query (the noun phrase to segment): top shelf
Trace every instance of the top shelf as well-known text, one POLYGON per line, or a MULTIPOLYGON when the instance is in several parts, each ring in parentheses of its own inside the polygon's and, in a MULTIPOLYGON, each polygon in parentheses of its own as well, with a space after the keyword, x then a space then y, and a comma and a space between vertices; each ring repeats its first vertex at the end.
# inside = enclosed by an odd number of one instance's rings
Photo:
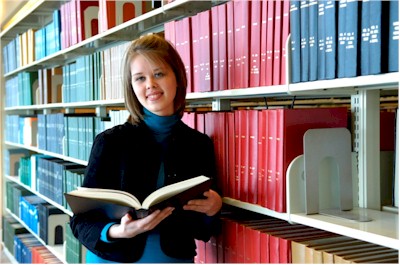
MULTIPOLYGON (((83 55, 86 55, 105 48, 117 43, 133 40, 143 34, 153 32, 161 31, 165 22, 178 19, 196 14, 202 11, 210 9, 212 5, 212 1, 202 1, 176 0, 146 13, 87 39, 83 41, 25 66, 19 68, 4 75, 6 77, 11 76, 23 71, 34 71, 44 67, 59 66, 75 59, 83 55)), ((41 25, 39 15, 48 16, 51 11, 59 8, 62 1, 43 1, 33 1, 31 8, 24 13, 26 17, 14 20, 7 29, 1 32, 0 38, 6 40, 15 38, 16 34, 23 32, 37 25, 41 25)))

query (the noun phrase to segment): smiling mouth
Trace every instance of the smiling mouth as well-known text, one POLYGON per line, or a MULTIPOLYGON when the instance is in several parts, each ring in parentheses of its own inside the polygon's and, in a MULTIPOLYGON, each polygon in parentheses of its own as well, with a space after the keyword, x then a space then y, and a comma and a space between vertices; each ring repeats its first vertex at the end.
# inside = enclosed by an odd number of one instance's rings
POLYGON ((160 92, 156 93, 153 93, 146 96, 147 99, 151 101, 153 101, 159 99, 162 95, 162 93, 160 92))

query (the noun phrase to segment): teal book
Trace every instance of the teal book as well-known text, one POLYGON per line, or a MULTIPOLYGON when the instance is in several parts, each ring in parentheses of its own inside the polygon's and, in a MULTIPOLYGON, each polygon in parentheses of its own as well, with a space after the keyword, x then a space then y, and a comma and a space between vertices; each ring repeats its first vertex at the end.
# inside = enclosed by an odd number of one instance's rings
POLYGON ((391 72, 395 72, 399 71, 399 4, 398 0, 393 0, 391 1, 390 1, 389 24, 389 36, 388 55, 388 71, 391 72))
POLYGON ((324 80, 325 78, 325 1, 323 0, 319 0, 318 3, 318 49, 317 58, 318 56, 317 63, 317 76, 318 80, 324 80))
POLYGON ((346 13, 346 17, 345 30, 346 34, 345 49, 345 55, 344 66, 345 70, 344 77, 355 77, 357 74, 357 58, 358 36, 359 38, 358 29, 358 24, 359 20, 358 18, 359 8, 359 4, 358 0, 347 0, 346 13))
POLYGON ((337 38, 337 27, 336 23, 337 19, 337 11, 336 13, 337 6, 336 1, 326 1, 325 4, 325 63, 325 79, 334 79, 336 76, 336 60, 337 38))
POLYGON ((317 80, 317 75, 318 53, 318 29, 319 25, 318 24, 318 1, 316 0, 309 0, 309 56, 309 81, 313 81, 317 80))
POLYGON ((291 83, 295 83, 300 82, 301 78, 301 65, 300 42, 300 1, 295 0, 290 2, 290 29, 291 35, 290 39, 291 49, 291 83))
POLYGON ((310 31, 309 24, 309 2, 307 1, 301 1, 300 4, 300 41, 301 69, 301 82, 305 82, 309 81, 309 29, 310 31))
POLYGON ((347 35, 346 26, 346 13, 348 8, 347 7, 347 0, 340 0, 338 4, 338 22, 337 35, 338 39, 337 46, 337 78, 341 78, 345 77, 345 51, 347 35))

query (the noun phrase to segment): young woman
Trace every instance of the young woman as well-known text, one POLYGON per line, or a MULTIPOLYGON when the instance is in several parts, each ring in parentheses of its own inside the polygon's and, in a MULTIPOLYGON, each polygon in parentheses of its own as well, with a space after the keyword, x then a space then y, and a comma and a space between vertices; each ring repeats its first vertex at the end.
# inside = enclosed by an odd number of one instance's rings
MULTIPOLYGON (((179 55, 170 43, 156 34, 145 36, 133 41, 127 51, 123 65, 123 83, 126 107, 131 115, 125 124, 116 126, 99 134, 95 139, 86 171, 83 187, 120 189, 131 193, 142 200, 153 191, 163 186, 201 175, 213 178, 215 174, 215 161, 212 141, 209 137, 185 125, 181 120, 185 106, 187 80, 184 65, 179 55)), ((215 187, 204 193, 205 199, 193 199, 180 209, 170 207, 155 211, 143 219, 136 219, 127 213, 119 220, 110 220, 98 211, 73 216, 70 223, 73 233, 88 250, 86 263, 125 262, 170 263, 184 263, 193 262, 196 251, 195 239, 206 241, 220 228, 218 215, 222 206, 222 200, 215 187)))

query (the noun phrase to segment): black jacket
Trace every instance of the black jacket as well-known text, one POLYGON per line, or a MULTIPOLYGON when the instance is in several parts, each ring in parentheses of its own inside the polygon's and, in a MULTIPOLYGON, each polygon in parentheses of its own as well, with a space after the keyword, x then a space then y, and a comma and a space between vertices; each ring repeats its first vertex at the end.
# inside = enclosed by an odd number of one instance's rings
MULTIPOLYGON (((126 123, 100 133, 95 139, 86 171, 83 186, 124 190, 133 194, 141 201, 155 189, 161 160, 161 148, 156 142, 150 130, 144 125, 138 126, 126 123)), ((201 175, 205 175, 213 178, 215 174, 215 161, 213 145, 211 139, 206 135, 196 131, 179 121, 173 128, 164 160, 165 170, 165 185, 201 175)), ((192 211, 185 211, 181 209, 175 209, 172 215, 159 224, 161 247, 165 254, 178 258, 192 258, 196 255, 194 238, 208 242, 211 235, 219 229, 219 220, 218 216, 210 218, 203 214, 192 211)), ((110 220, 97 211, 73 216, 70 225, 74 234, 84 246, 100 257, 109 260, 121 262, 134 262, 141 257, 145 244, 147 233, 142 234, 130 239, 123 239, 110 243, 106 243, 100 240, 100 235, 104 226, 114 220, 110 220)))

